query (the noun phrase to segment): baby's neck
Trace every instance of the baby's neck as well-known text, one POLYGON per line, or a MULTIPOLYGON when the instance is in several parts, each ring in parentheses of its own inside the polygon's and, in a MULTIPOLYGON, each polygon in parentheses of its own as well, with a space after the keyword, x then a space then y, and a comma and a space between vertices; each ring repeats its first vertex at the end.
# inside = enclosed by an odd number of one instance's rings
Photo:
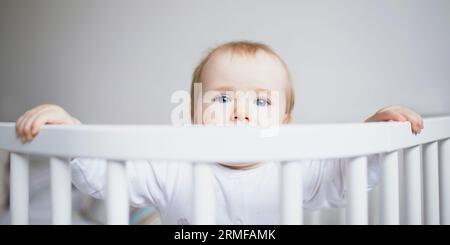
POLYGON ((260 164, 258 163, 247 163, 249 164, 243 163, 235 165, 231 165, 220 163, 219 164, 221 165, 228 168, 235 170, 246 170, 255 168, 260 164))

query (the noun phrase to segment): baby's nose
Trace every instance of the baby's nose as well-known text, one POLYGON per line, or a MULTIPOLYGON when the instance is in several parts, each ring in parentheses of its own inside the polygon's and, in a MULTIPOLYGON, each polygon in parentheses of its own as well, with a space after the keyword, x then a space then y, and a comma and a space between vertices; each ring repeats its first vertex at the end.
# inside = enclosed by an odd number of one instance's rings
POLYGON ((250 118, 247 116, 243 116, 235 115, 234 117, 234 121, 238 123, 248 123, 250 122, 250 118))
POLYGON ((251 122, 250 111, 250 107, 248 103, 248 99, 245 97, 244 97, 237 99, 237 100, 235 104, 234 111, 232 115, 232 121, 236 124, 248 124, 251 122))

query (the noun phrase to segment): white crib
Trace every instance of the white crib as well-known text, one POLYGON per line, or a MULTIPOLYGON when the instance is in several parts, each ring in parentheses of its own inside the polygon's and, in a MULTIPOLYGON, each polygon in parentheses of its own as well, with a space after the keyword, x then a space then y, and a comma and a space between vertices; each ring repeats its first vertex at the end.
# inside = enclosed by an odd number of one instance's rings
POLYGON ((366 155, 380 153, 382 172, 380 187, 380 224, 400 224, 400 214, 404 215, 406 224, 450 224, 450 116, 424 119, 425 128, 420 135, 412 135, 409 123, 390 122, 386 123, 367 123, 292 125, 281 126, 276 137, 261 137, 260 130, 255 128, 148 126, 111 126, 89 125, 65 126, 45 126, 41 133, 32 143, 22 144, 16 136, 14 123, 0 123, 0 148, 11 152, 11 224, 28 224, 29 172, 29 155, 42 155, 50 157, 53 224, 71 224, 71 187, 70 168, 67 159, 71 157, 98 157, 108 159, 107 193, 106 202, 108 224, 128 224, 129 208, 124 161, 132 159, 195 161, 194 172, 194 200, 193 206, 195 224, 215 224, 214 195, 208 163, 216 161, 251 161, 266 160, 287 161, 281 165, 281 224, 303 224, 301 166, 288 161, 307 159, 351 157, 346 173, 347 203, 345 211, 346 224, 368 224, 367 162, 366 155), (404 161, 404 171, 399 173, 399 156, 402 152, 404 161), (404 204, 400 210, 399 194, 405 198, 404 204), (399 174, 403 175, 404 185, 399 184, 399 174))

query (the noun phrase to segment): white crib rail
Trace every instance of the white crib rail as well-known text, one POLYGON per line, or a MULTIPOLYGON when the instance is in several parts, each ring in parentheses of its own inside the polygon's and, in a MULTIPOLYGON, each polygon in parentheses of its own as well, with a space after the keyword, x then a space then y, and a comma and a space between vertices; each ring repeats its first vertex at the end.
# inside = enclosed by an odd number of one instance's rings
MULTIPOLYGON (((386 224, 399 224, 399 200, 398 151, 404 148, 405 172, 405 211, 407 224, 450 224, 450 117, 425 118, 425 128, 420 135, 412 135, 409 123, 363 123, 308 125, 291 125, 281 126, 277 136, 264 138, 260 137, 260 130, 255 128, 240 128, 193 126, 185 127, 163 126, 115 126, 93 125, 61 126, 45 126, 39 136, 31 143, 23 144, 15 137, 15 123, 0 123, 0 148, 11 152, 11 211, 13 224, 27 224, 28 216, 28 178, 29 164, 28 155, 43 155, 51 157, 51 163, 53 224, 70 224, 71 207, 70 202, 70 169, 65 157, 96 157, 108 159, 107 202, 108 224, 128 224, 128 199, 124 161, 136 159, 197 161, 194 169, 194 210, 196 224, 215 224, 214 199, 208 162, 215 161, 256 161, 263 160, 292 161, 304 159, 333 158, 351 157, 347 170, 347 203, 346 214, 347 224, 368 224, 367 171, 367 155, 381 153, 382 174, 381 189, 381 223, 386 224), (423 147, 423 191, 421 187, 421 147, 423 147), (424 220, 422 223, 422 194, 424 202, 424 220)), ((283 163, 281 170, 281 220, 283 224, 301 224, 303 220, 301 186, 301 166, 290 163, 283 163)))

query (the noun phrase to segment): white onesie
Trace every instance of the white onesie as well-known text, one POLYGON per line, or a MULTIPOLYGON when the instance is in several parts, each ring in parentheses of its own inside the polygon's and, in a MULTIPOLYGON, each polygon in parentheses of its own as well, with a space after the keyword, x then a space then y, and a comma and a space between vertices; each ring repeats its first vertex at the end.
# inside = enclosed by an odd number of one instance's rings
MULTIPOLYGON (((280 163, 274 162, 265 162, 260 164, 255 168, 244 170, 234 170, 216 163, 211 166, 214 177, 216 224, 279 224, 279 193, 279 171, 280 163)), ((193 187, 192 174, 192 164, 185 162, 143 161, 127 161, 126 165, 128 180, 128 186, 130 201, 133 206, 141 207, 153 205, 158 209, 163 224, 192 224, 193 217, 192 210, 192 191, 193 187)), ((303 188, 304 208, 313 209, 327 207, 341 207, 345 205, 345 167, 348 159, 330 159, 326 160, 315 160, 299 161, 303 166, 303 188)), ((83 192, 98 198, 104 198, 106 189, 105 183, 106 177, 106 159, 75 158, 71 161, 72 175, 72 180, 75 186, 83 192)), ((372 189, 378 182, 380 173, 377 154, 368 158, 368 190, 372 189)))

